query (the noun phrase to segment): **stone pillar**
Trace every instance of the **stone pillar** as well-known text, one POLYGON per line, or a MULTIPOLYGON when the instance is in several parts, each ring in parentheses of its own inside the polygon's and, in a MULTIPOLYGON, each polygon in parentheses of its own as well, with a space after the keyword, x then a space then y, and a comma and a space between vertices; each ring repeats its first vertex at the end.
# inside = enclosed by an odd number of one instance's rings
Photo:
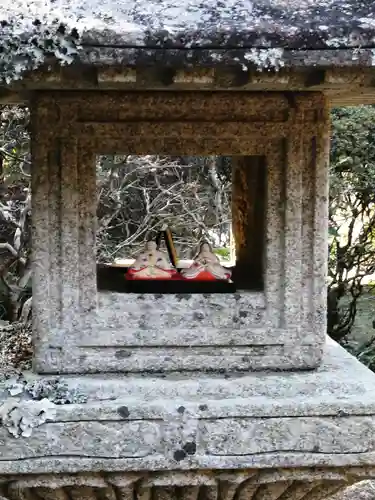
POLYGON ((53 98, 41 93, 33 102, 31 111, 32 117, 32 157, 33 165, 32 188, 33 246, 33 321, 35 360, 36 371, 46 363, 52 371, 61 369, 60 356, 62 349, 69 353, 71 343, 76 344, 77 332, 83 329, 87 314, 96 309, 96 261, 95 250, 96 228, 96 193, 95 156, 80 148, 79 139, 75 134, 69 133, 69 125, 73 122, 74 108, 66 107, 63 114, 53 98))
POLYGON ((297 327, 301 336, 316 335, 316 345, 322 347, 326 328, 326 292, 325 283, 327 259, 327 251, 329 128, 329 112, 323 97, 312 94, 298 97, 290 103, 291 123, 285 136, 277 143, 265 145, 265 138, 259 138, 259 142, 264 145, 264 156, 237 157, 233 173, 233 204, 232 215, 237 257, 236 276, 247 283, 251 282, 251 277, 262 275, 263 287, 270 314, 268 320, 276 328, 291 330, 297 327))

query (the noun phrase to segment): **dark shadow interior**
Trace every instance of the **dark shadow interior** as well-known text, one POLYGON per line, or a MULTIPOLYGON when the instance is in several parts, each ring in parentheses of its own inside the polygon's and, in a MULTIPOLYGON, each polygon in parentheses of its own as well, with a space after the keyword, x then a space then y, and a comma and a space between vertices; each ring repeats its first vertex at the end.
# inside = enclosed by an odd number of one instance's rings
POLYGON ((264 270, 266 250, 266 221, 267 199, 267 173, 266 156, 242 156, 233 158, 232 167, 232 228, 236 245, 236 264, 233 270, 232 277, 238 290, 259 291, 264 290, 264 270))

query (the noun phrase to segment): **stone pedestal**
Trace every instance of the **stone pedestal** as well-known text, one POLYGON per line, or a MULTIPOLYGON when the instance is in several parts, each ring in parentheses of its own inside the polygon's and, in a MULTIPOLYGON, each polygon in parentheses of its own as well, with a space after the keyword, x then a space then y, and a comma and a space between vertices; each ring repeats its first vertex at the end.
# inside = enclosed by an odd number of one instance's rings
POLYGON ((219 92, 211 94, 186 92, 112 93, 49 92, 36 94, 33 104, 33 160, 37 168, 33 169, 34 269, 33 295, 35 346, 35 370, 41 373, 56 373, 210 371, 228 372, 266 369, 283 370, 316 368, 321 361, 325 330, 327 228, 328 112, 323 95, 316 93, 249 93, 219 92), (238 276, 243 276, 242 269, 249 269, 236 294, 214 295, 150 295, 97 293, 95 259, 95 154, 112 152, 140 154, 155 153, 177 155, 231 155, 235 157, 233 218, 238 254, 238 276), (251 203, 253 207, 258 224, 251 217, 251 203))
POLYGON ((0 495, 10 500, 31 499, 55 500, 80 498, 93 499, 132 499, 166 498, 234 500, 321 500, 355 482, 375 476, 375 394, 374 375, 334 343, 330 341, 320 368, 314 372, 278 374, 263 372, 225 378, 214 376, 176 376, 139 378, 135 376, 89 377, 64 376, 57 379, 30 374, 23 378, 8 381, 1 388, 0 412, 1 416, 0 495))

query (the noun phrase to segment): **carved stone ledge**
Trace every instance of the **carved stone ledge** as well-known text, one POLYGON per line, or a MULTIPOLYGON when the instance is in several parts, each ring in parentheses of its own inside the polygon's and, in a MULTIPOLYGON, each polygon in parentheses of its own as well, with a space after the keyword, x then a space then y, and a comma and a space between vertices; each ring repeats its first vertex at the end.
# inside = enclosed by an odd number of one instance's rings
MULTIPOLYGON (((227 377, 192 373, 187 376, 181 374, 162 377, 152 376, 68 376, 53 378, 27 374, 27 380, 8 381, 0 386, 0 411, 2 418, 0 429, 0 474, 13 475, 51 473, 131 472, 138 470, 206 470, 242 470, 267 469, 271 466, 292 472, 296 469, 316 467, 330 472, 332 467, 352 470, 351 474, 370 478, 375 464, 375 392, 374 375, 340 347, 331 342, 327 349, 323 365, 317 371, 294 373, 254 373, 241 376, 234 374, 227 377), (54 404, 46 407, 45 396, 54 404), (15 397, 19 400, 15 411, 15 397)), ((332 476, 325 473, 318 478, 342 481, 342 476, 332 476)), ((299 473, 298 478, 289 476, 289 480, 303 480, 307 478, 299 473)), ((285 481, 284 473, 270 482, 285 481)))
MULTIPOLYGON (((0 494, 2 499, 13 500, 124 500, 130 499, 139 500, 235 500, 319 500, 326 499, 362 479, 358 469, 329 469, 325 470, 309 469, 255 469, 243 471, 202 471, 186 472, 171 471, 164 473, 111 473, 103 474, 37 475, 11 476, 0 478, 0 494)), ((375 475, 375 469, 370 472, 375 475)))
POLYGON ((341 348, 331 342, 328 347, 324 363, 317 371, 285 374, 265 373, 225 378, 194 375, 166 378, 140 377, 59 377, 59 381, 29 373, 22 382, 18 379, 0 385, 0 412, 2 420, 0 433, 0 500, 326 500, 356 483, 375 478, 375 402, 374 375, 341 348), (24 432, 11 432, 14 428, 21 431, 28 421, 31 425, 24 432), (52 405, 40 399, 47 394, 52 405))
POLYGON ((136 69, 121 62, 104 58, 98 65, 86 64, 77 64, 61 67, 57 66, 51 70, 50 66, 26 74, 23 80, 12 83, 11 87, 0 89, 0 102, 18 103, 28 99, 27 91, 40 90, 114 90, 192 90, 196 91, 205 90, 277 91, 282 92, 315 91, 324 92, 331 101, 333 106, 375 103, 374 68, 363 66, 359 69, 349 67, 323 68, 314 62, 310 65, 293 68, 286 67, 276 71, 258 71, 239 64, 216 67, 212 64, 207 66, 189 66, 178 70, 162 64, 155 67, 155 62, 136 69), (11 94, 9 88, 19 92, 11 94))

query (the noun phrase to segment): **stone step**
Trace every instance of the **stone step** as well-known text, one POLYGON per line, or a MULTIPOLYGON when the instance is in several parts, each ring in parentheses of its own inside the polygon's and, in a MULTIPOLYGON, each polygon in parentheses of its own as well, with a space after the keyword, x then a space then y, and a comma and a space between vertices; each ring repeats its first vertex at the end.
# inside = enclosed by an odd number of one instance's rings
POLYGON ((243 469, 277 467, 283 468, 304 467, 375 467, 375 375, 335 343, 328 341, 324 361, 319 370, 289 373, 262 372, 224 377, 198 374, 158 376, 125 376, 117 375, 41 377, 27 372, 22 380, 10 380, 2 385, 0 473, 90 471, 189 469, 243 469))

